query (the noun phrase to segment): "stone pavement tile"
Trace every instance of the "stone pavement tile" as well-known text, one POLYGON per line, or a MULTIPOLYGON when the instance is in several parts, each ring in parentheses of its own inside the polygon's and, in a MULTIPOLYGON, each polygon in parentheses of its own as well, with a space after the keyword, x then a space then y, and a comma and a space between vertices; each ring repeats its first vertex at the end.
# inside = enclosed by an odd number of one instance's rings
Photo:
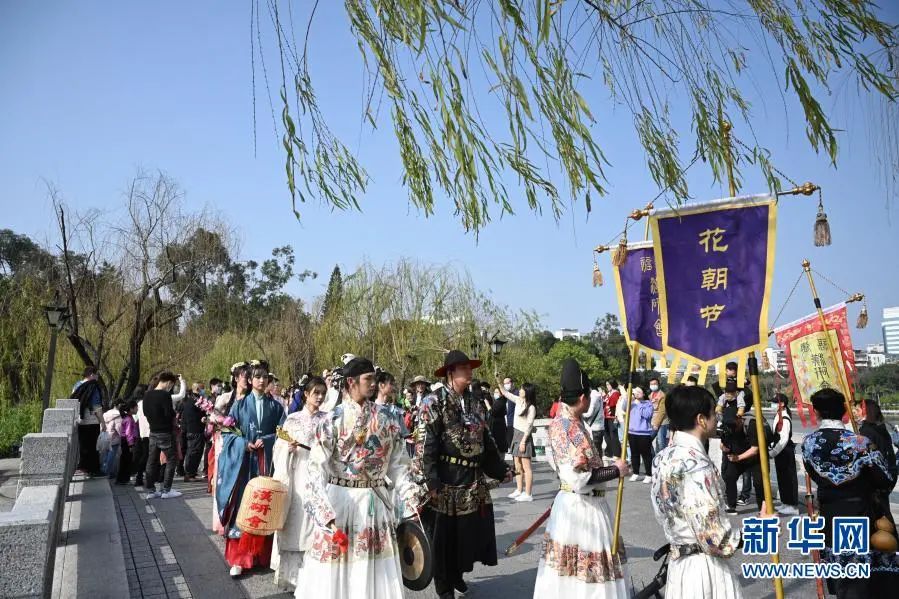
MULTIPOLYGON (((186 593, 193 599, 221 599, 235 597, 290 599, 291 595, 274 588, 271 570, 253 570, 236 582, 230 579, 223 558, 224 540, 210 531, 211 501, 201 485, 178 485, 184 497, 150 505, 145 503, 130 489, 128 498, 138 509, 153 508, 150 513, 142 513, 139 527, 152 548, 159 583, 171 592, 186 593), (165 557, 174 555, 175 563, 166 564, 165 557)), ((465 576, 471 590, 465 599, 529 599, 532 595, 541 546, 543 529, 536 531, 513 556, 507 557, 502 553, 520 533, 548 508, 557 492, 559 482, 545 464, 535 464, 534 503, 519 503, 509 500, 510 484, 493 491, 499 564, 495 567, 475 566, 475 571, 465 576)), ((659 567, 652 559, 652 553, 664 543, 664 536, 654 517, 649 498, 650 486, 639 483, 625 483, 625 499, 622 511, 622 532, 628 557, 627 571, 630 582, 638 590, 652 579, 659 567)), ((763 580, 742 580, 741 585, 744 596, 756 598, 773 597, 773 583, 763 580)), ((785 582, 787 597, 814 597, 814 582, 797 580, 785 582)), ((432 587, 417 593, 405 590, 404 599, 432 599, 434 595, 432 587)), ((743 517, 752 515, 754 507, 743 507, 739 516, 731 518, 735 527, 739 527, 743 517)), ((794 553, 782 551, 781 557, 784 562, 809 560, 794 553)), ((134 553, 140 545, 140 535, 128 536, 134 553)), ((614 513, 616 495, 613 490, 607 497, 610 512, 614 513)), ((738 568, 740 563, 751 559, 738 554, 730 567, 738 568)))

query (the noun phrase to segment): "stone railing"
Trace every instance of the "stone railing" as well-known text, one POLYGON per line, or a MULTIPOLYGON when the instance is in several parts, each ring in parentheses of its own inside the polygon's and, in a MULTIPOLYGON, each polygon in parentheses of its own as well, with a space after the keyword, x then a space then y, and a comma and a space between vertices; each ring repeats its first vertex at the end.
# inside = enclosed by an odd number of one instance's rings
POLYGON ((23 439, 21 451, 21 464, 16 501, 11 511, 0 514, 0 563, 5 564, 0 570, 0 598, 47 598, 51 595, 57 542, 70 481, 78 460, 78 448, 76 418, 79 401, 71 399, 59 399, 55 408, 44 410, 42 432, 28 434, 23 439))

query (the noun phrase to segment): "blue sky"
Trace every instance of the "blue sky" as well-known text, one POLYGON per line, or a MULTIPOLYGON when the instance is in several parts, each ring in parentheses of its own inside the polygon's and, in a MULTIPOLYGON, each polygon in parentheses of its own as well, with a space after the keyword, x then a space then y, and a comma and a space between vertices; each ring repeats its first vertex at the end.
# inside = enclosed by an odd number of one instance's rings
MULTIPOLYGON (((447 264, 467 268, 477 286, 491 291, 495 300, 512 307, 537 310, 547 328, 573 327, 588 331, 598 315, 617 311, 607 255, 600 262, 608 283, 598 290, 591 286, 591 248, 612 238, 621 228, 626 214, 657 194, 625 111, 610 105, 599 82, 584 92, 595 108, 595 132, 608 156, 609 196, 594 200, 594 210, 587 219, 582 205, 568 207, 560 221, 528 212, 522 200, 518 214, 493 221, 476 241, 444 207, 428 220, 408 203, 388 122, 374 132, 360 123, 362 66, 339 2, 323 2, 312 34, 313 72, 322 105, 338 136, 357 152, 373 179, 360 213, 336 213, 315 203, 301 205, 302 223, 293 218, 284 177, 284 158, 275 135, 264 87, 257 87, 257 149, 254 157, 248 2, 120 3, 0 2, 0 204, 4 208, 1 225, 42 240, 52 239, 53 221, 43 180, 52 181, 75 209, 120 210, 123 189, 137 167, 165 170, 182 184, 189 207, 212 206, 237 226, 242 258, 265 258, 274 246, 293 244, 299 268, 320 272, 318 280, 292 284, 291 290, 308 301, 323 292, 334 264, 349 272, 364 259, 377 264, 409 255, 429 264, 447 264)), ((899 250, 895 206, 890 210, 866 139, 864 103, 846 91, 824 100, 837 127, 843 129, 838 169, 808 147, 795 103, 781 104, 777 83, 768 71, 761 71, 748 92, 757 110, 756 134, 772 151, 777 165, 797 181, 812 180, 822 185, 835 243, 826 249, 811 246, 815 206, 811 198, 787 198, 781 202, 772 321, 800 272, 802 259, 849 291, 866 292, 872 317, 869 329, 853 332, 856 346, 880 340, 880 309, 899 304, 899 278, 893 261, 899 250)), ((701 162, 688 173, 692 192, 699 201, 727 195, 701 162)), ((800 317, 814 308, 804 282, 777 324, 800 317)), ((761 177, 747 168, 743 192, 765 191, 761 177)), ((825 305, 844 299, 843 294, 822 281, 818 284, 825 305)), ((687 137, 690 122, 679 123, 687 137)), ((275 66, 267 54, 270 76, 275 66)), ((257 85, 262 77, 257 60, 257 85)))

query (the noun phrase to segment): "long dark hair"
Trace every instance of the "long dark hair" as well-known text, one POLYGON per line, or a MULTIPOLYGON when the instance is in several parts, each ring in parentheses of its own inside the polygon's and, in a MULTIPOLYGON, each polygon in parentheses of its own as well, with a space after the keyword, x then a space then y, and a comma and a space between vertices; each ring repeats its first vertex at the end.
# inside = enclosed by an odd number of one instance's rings
POLYGON ((536 402, 536 387, 530 383, 524 383, 521 388, 525 393, 525 404, 519 416, 525 416, 530 407, 535 406, 536 402))
POLYGON ((784 410, 789 416, 793 416, 791 410, 789 406, 789 399, 785 394, 781 393, 776 393, 774 398, 776 402, 783 405, 784 410))
POLYGON ((316 387, 320 386, 325 388, 326 393, 327 391, 327 384, 323 378, 319 376, 312 376, 306 381, 304 385, 301 389, 303 397, 304 397, 316 387))
POLYGON ((866 411, 865 422, 875 424, 884 423, 884 417, 881 408, 874 400, 866 399, 864 402, 866 411))

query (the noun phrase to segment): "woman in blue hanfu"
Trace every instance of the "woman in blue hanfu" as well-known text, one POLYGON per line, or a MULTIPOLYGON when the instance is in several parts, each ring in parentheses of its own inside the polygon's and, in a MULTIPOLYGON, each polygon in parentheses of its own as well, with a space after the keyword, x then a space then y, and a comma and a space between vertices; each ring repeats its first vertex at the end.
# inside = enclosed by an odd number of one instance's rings
POLYGON ((268 367, 262 363, 252 364, 250 375, 251 391, 241 401, 235 402, 229 414, 234 418, 234 429, 222 429, 222 449, 217 462, 216 501, 219 517, 226 532, 225 555, 232 577, 240 576, 245 569, 269 566, 272 548, 273 537, 243 533, 235 527, 235 521, 245 487, 252 478, 261 475, 271 475, 273 450, 276 438, 276 430, 284 421, 286 416, 282 404, 264 392, 269 381, 268 367))

